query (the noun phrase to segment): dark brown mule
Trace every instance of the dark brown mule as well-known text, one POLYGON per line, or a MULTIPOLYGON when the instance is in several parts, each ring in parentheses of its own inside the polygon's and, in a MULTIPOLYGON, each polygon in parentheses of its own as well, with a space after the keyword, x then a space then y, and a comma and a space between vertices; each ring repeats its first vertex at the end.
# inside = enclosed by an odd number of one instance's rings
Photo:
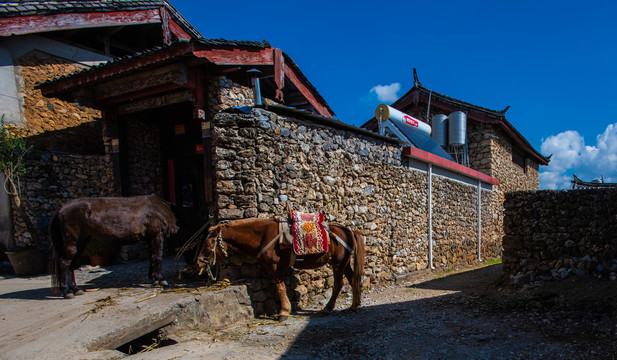
MULTIPOLYGON (((279 316, 280 321, 286 320, 291 310, 291 304, 287 296, 284 280, 285 270, 289 267, 293 250, 289 248, 282 249, 279 242, 271 243, 279 234, 279 219, 253 218, 249 219, 235 220, 225 224, 220 224, 209 229, 209 233, 198 256, 197 264, 201 268, 205 268, 210 272, 210 266, 215 264, 217 257, 226 256, 228 247, 233 250, 254 257, 258 257, 260 262, 274 277, 276 289, 281 305, 279 316)), ((335 303, 343 284, 343 275, 347 278, 352 287, 353 297, 351 309, 355 310, 360 306, 361 298, 361 280, 363 272, 365 251, 363 238, 359 231, 353 231, 341 225, 331 223, 327 228, 333 233, 353 251, 354 265, 351 265, 352 253, 341 244, 330 236, 330 240, 327 253, 301 256, 302 261, 295 261, 292 267, 300 269, 313 269, 328 264, 332 266, 334 274, 334 283, 331 297, 323 311, 328 314, 334 309, 335 303)))
POLYGON ((176 218, 169 205, 161 199, 154 195, 126 197, 80 198, 72 200, 63 205, 50 223, 50 234, 52 245, 52 261, 51 265, 52 281, 52 287, 59 288, 65 298, 72 298, 74 294, 79 295, 84 292, 76 286, 74 271, 79 265, 77 259, 91 239, 96 239, 104 243, 115 244, 128 244, 143 239, 149 243, 150 249, 150 266, 149 275, 155 284, 166 284, 161 273, 164 239, 177 232, 176 218))

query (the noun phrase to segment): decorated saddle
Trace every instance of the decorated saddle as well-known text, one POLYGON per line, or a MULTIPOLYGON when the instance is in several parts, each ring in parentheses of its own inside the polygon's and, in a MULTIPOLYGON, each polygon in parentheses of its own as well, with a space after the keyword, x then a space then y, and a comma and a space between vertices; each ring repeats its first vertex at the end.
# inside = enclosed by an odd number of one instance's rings
POLYGON ((293 247, 295 255, 304 255, 324 253, 328 251, 328 233, 323 224, 324 216, 321 212, 309 213, 303 213, 296 211, 290 211, 290 215, 292 223, 291 227, 293 236, 293 247))

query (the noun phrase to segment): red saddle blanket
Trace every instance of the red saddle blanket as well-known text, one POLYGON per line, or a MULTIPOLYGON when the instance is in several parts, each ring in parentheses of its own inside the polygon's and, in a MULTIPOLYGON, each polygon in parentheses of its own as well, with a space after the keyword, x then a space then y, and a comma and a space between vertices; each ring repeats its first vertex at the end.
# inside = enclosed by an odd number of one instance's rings
POLYGON ((323 223, 324 219, 324 215, 318 212, 312 213, 302 213, 295 211, 291 211, 293 240, 293 247, 296 255, 304 255, 324 253, 328 251, 328 235, 323 223))

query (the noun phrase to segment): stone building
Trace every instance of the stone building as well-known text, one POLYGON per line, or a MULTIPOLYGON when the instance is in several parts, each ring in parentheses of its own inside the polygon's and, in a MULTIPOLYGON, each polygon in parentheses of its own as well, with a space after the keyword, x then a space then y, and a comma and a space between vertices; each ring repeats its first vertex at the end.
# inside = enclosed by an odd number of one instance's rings
MULTIPOLYGON (((290 58, 279 50, 262 43, 198 39, 167 46, 127 57, 40 85, 44 95, 68 100, 76 97, 103 111, 105 149, 111 160, 113 185, 118 194, 129 195, 156 190, 173 203, 181 221, 202 225, 210 212, 218 221, 250 217, 266 217, 284 214, 286 202, 303 211, 322 210, 327 218, 361 230, 366 238, 367 258, 365 286, 379 286, 393 283, 398 275, 427 268, 443 268, 476 263, 480 260, 499 258, 501 251, 499 180, 484 173, 438 157, 390 138, 332 119, 332 111, 290 58), (253 89, 252 69, 259 69, 260 94, 253 89), (90 98, 83 96, 83 89, 92 89, 90 98)), ((249 279, 251 295, 257 312, 274 312, 276 307, 269 284, 254 259, 232 256, 229 277, 249 279)), ((292 298, 299 304, 323 301, 332 284, 332 272, 327 269, 294 272, 289 279, 292 298)))
MULTIPOLYGON (((286 201, 302 211, 322 210, 329 219, 361 230, 366 240, 367 254, 365 287, 392 284, 399 275, 425 268, 446 268, 501 256, 503 197, 505 191, 538 187, 537 167, 549 161, 534 150, 499 112, 482 108, 427 90, 419 84, 392 106, 420 117, 430 95, 432 113, 465 109, 471 119, 468 133, 470 166, 464 166, 388 137, 332 119, 334 112, 288 55, 264 42, 217 40, 194 37, 121 57, 109 62, 37 85, 47 101, 63 101, 100 112, 101 152, 93 155, 46 153, 38 159, 31 159, 29 176, 25 179, 29 204, 34 217, 47 217, 69 198, 88 195, 137 195, 155 192, 173 204, 182 229, 188 236, 212 214, 217 221, 250 217, 283 215, 286 201)), ((229 276, 249 279, 251 295, 257 312, 274 312, 275 305, 268 285, 254 259, 232 256, 229 276)), ((325 269, 290 273, 291 296, 298 304, 323 301, 332 285, 332 271, 325 269)))
MULTIPOLYGON (((538 152, 506 118, 506 112, 510 106, 500 111, 489 109, 456 99, 424 87, 420 82, 414 68, 414 86, 405 94, 393 103, 390 106, 429 124, 435 129, 436 125, 433 121, 437 115, 448 115, 454 112, 464 112, 467 120, 465 132, 466 142, 464 148, 454 149, 443 146, 460 163, 464 163, 468 167, 498 180, 498 184, 495 188, 493 194, 496 204, 503 204, 506 193, 510 191, 535 190, 539 189, 539 167, 548 165, 549 159, 538 152)), ((496 226, 498 230, 497 237, 503 236, 503 206, 499 205, 499 210, 495 215, 496 226)), ((374 131, 378 130, 378 121, 374 117, 361 127, 374 131)))
MULTIPOLYGON (((15 126, 29 131, 28 143, 36 150, 30 156, 29 176, 34 180, 25 179, 25 195, 28 212, 45 233, 48 215, 61 203, 78 196, 108 195, 112 193, 110 170, 103 158, 104 153, 100 111, 75 102, 43 97, 34 84, 95 66, 118 57, 185 39, 202 37, 166 0, 126 1, 108 0, 104 1, 6 1, 0 2, 0 108, 7 126, 15 126), (63 170, 53 173, 57 183, 38 182, 39 176, 50 171, 47 160, 52 157, 67 165, 63 170), (59 192, 58 198, 49 203, 48 191, 59 192)), ((27 244, 30 239, 18 216, 11 216, 10 204, 4 192, 0 192, 0 248, 27 244)))
MULTIPOLYGON (((107 161, 107 180, 110 194, 128 196, 155 193, 171 202, 183 232, 179 237, 189 236, 206 222, 215 202, 215 172, 212 168, 212 151, 210 141, 210 123, 215 114, 230 107, 254 106, 256 102, 284 104, 326 116, 332 116, 333 112, 289 56, 278 49, 262 42, 218 40, 200 38, 183 41, 126 56, 90 69, 44 83, 40 87, 44 95, 51 96, 70 102, 78 98, 80 103, 103 112, 102 127, 102 140, 105 151, 103 161, 107 161), (261 95, 256 98, 252 86, 258 80, 261 95)), ((60 197, 60 194, 49 194, 45 197, 60 197)))

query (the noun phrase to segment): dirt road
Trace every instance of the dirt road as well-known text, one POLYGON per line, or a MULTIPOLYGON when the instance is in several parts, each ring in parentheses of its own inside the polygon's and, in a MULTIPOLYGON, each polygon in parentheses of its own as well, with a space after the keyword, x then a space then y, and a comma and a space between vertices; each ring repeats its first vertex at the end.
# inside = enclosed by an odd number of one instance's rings
POLYGON ((583 279, 540 285, 525 289, 516 289, 500 283, 501 265, 493 265, 438 277, 430 273, 419 273, 400 281, 396 286, 364 293, 363 308, 354 313, 342 310, 351 302, 342 294, 336 312, 326 317, 320 317, 315 309, 300 311, 283 325, 267 318, 221 331, 207 333, 187 332, 167 334, 178 344, 131 357, 138 359, 174 359, 180 356, 184 359, 381 359, 613 359, 616 350, 617 336, 615 302, 615 282, 597 281, 593 279, 583 279))

